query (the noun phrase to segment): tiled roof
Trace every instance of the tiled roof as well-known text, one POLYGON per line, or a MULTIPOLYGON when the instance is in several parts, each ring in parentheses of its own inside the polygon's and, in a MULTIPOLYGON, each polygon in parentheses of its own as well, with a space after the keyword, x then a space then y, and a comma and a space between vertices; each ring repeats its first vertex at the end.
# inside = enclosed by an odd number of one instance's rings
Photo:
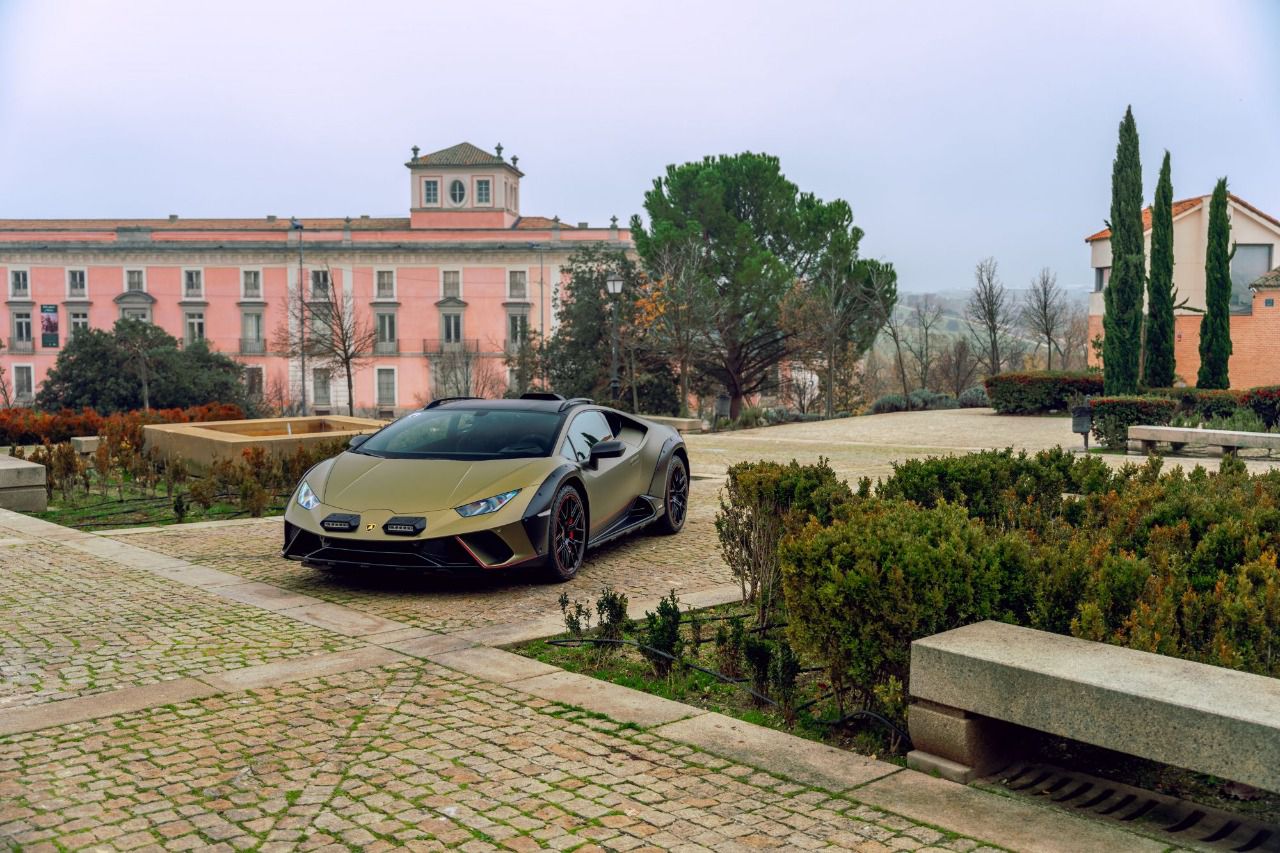
MULTIPOLYGON (((176 230, 288 231, 291 226, 290 217, 278 217, 272 220, 266 218, 248 219, 237 218, 153 219, 40 219, 0 220, 0 231, 113 231, 118 228, 149 228, 157 231, 176 230)), ((353 218, 349 221, 352 230, 387 230, 408 229, 410 220, 406 218, 353 218)), ((345 218, 304 218, 299 220, 306 230, 343 230, 347 224, 345 218)))
POLYGON ((1254 281, 1249 286, 1254 289, 1275 288, 1280 288, 1280 267, 1277 267, 1254 281))
MULTIPOLYGON (((1229 193, 1228 198, 1237 205, 1246 209, 1280 229, 1280 220, 1264 212, 1235 195, 1229 193)), ((1198 207, 1205 201, 1203 196, 1174 202, 1172 208, 1172 214, 1174 218, 1198 207)), ((1109 239, 1111 235, 1111 229, 1107 228, 1085 238, 1086 243, 1104 239, 1109 239)), ((1151 207, 1147 207, 1142 213, 1144 233, 1151 229, 1152 213, 1151 207)))
POLYGON ((468 142, 464 142, 441 150, 413 158, 409 163, 414 166, 469 166, 492 165, 509 165, 500 156, 480 148, 468 142))
MULTIPOLYGON (((518 219, 513 227, 519 230, 540 230, 552 228, 554 223, 552 218, 536 216, 529 216, 518 219)), ((576 226, 574 226, 561 222, 560 229, 572 229, 576 226)))

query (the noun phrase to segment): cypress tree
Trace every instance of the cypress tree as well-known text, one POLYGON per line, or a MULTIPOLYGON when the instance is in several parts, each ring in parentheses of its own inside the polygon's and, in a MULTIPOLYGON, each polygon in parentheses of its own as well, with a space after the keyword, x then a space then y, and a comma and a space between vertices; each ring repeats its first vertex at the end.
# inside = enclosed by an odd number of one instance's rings
POLYGON ((1174 313, 1172 193, 1170 155, 1167 150, 1164 156, 1152 210, 1151 264, 1148 282, 1143 379, 1146 386, 1156 388, 1172 387, 1175 367, 1174 344, 1174 313))
POLYGON ((1228 364, 1232 349, 1230 334, 1230 227, 1227 211, 1227 180, 1223 177, 1216 185, 1210 202, 1206 256, 1206 310, 1201 322, 1199 348, 1201 362, 1198 375, 1197 388, 1224 389, 1229 387, 1228 364))
POLYGON ((1142 183, 1138 136, 1131 108, 1127 108, 1119 129, 1119 138, 1112 176, 1111 233, 1112 271, 1105 299, 1104 332, 1104 390, 1108 395, 1135 393, 1138 386, 1142 323, 1142 308, 1145 274, 1142 216, 1142 183))

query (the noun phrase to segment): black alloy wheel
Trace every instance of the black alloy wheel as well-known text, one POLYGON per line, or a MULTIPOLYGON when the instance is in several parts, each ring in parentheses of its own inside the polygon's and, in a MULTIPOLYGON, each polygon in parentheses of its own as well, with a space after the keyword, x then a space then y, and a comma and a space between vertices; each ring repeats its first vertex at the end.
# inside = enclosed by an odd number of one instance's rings
POLYGON ((552 503, 549 549, 547 565, 553 580, 566 581, 576 576, 582 564, 587 544, 587 517, 581 496, 574 487, 566 485, 558 491, 552 503))
POLYGON ((674 456, 669 464, 667 487, 664 503, 665 512, 657 525, 661 533, 672 534, 679 532, 683 527, 687 516, 689 492, 689 480, 687 468, 680 456, 674 456))

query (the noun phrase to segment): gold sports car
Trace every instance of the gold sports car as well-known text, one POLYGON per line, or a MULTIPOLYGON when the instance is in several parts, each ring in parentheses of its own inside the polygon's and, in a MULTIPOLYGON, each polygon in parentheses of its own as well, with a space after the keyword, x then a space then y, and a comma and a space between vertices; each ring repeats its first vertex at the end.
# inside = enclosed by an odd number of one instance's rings
POLYGON ((666 534, 678 533, 686 521, 689 487, 689 464, 684 442, 674 429, 580 399, 537 392, 515 399, 446 398, 437 400, 370 435, 353 437, 346 451, 313 467, 303 476, 285 512, 283 557, 326 570, 390 567, 427 570, 486 570, 540 563, 552 580, 569 580, 580 570, 587 549, 649 525, 666 534))

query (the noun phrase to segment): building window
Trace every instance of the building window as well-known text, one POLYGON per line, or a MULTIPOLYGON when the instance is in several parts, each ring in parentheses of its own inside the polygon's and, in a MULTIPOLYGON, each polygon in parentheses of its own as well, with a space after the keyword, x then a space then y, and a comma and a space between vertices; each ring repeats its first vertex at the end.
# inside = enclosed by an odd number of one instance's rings
POLYGON ((452 344, 459 344, 462 340, 462 315, 458 313, 447 313, 442 315, 442 320, 443 330, 442 337, 445 343, 452 344))
POLYGON ((242 325, 241 354, 261 354, 265 352, 265 343, 263 337, 263 313, 256 311, 242 312, 242 325))
POLYGON ((184 298, 190 299, 203 297, 203 282, 201 270, 184 270, 184 286, 183 290, 184 298))
POLYGON ((477 181, 476 190, 476 204, 485 205, 491 204, 491 181, 488 179, 481 179, 477 181))
POLYGON ((185 316, 185 336, 186 343, 190 344, 205 339, 205 320, 203 312, 187 312, 185 316))
POLYGON ((34 384, 33 365, 15 365, 13 369, 14 377, 14 391, 17 400, 23 402, 31 401, 34 396, 34 384))
POLYGON ((378 406, 396 406, 396 372, 394 368, 376 368, 376 401, 378 406))
POLYGON ((462 204, 465 199, 465 184, 460 180, 454 179, 450 185, 450 198, 453 204, 458 205, 462 204))
POLYGON ((258 398, 262 397, 264 388, 263 371, 261 367, 254 366, 244 367, 244 377, 246 392, 249 397, 258 398))
POLYGON ((1272 246, 1268 244, 1237 244, 1230 262, 1231 292, 1231 311, 1238 313, 1249 313, 1252 305, 1252 293, 1249 286, 1272 269, 1272 246))
POLYGON ((326 368, 317 368, 312 370, 313 401, 316 406, 326 407, 331 405, 331 371, 326 368))
POLYGON ((329 321, 330 315, 327 305, 319 305, 310 308, 310 340, 318 346, 326 346, 331 340, 331 325, 329 321))
POLYGON ((527 271, 509 271, 509 283, 508 298, 514 300, 523 300, 527 298, 527 271))
POLYGON ((375 352, 382 353, 393 353, 398 351, 397 344, 396 313, 392 312, 379 312, 376 316, 376 331, 375 352))
POLYGON ((145 279, 144 270, 138 269, 131 269, 126 271, 125 275, 126 279, 126 292, 145 292, 145 279))
POLYGON ((28 298, 30 294, 29 283, 29 273, 25 270, 12 270, 10 274, 10 298, 28 298))
POLYGON ((76 270, 67 270, 68 282, 67 294, 69 298, 85 298, 87 294, 86 271, 82 269, 76 270))
POLYGON ((439 180, 431 179, 423 181, 423 206, 433 206, 438 205, 440 201, 439 194, 439 180))
POLYGON ((508 314, 507 344, 510 351, 518 350, 528 337, 528 313, 521 312, 508 314))
POLYGON ((242 298, 247 299, 261 299, 262 295, 261 276, 261 272, 257 270, 244 270, 242 274, 242 298))
POLYGON ((71 311, 69 315, 70 329, 71 337, 90 328, 88 312, 82 311, 71 311))
POLYGON ((124 308, 121 312, 121 318, 124 319, 146 322, 150 322, 150 308, 124 308))
POLYGON ((312 270, 310 274, 311 292, 311 299, 316 300, 327 300, 329 297, 329 292, 331 284, 330 274, 328 270, 312 270))
POLYGON ((457 270, 451 270, 442 272, 442 298, 448 298, 461 299, 461 272, 457 270))
POLYGON ((1100 267, 1095 269, 1094 292, 1102 292, 1109 280, 1110 267, 1100 267))
POLYGON ((20 311, 12 313, 12 350, 30 352, 33 345, 33 334, 31 314, 29 311, 20 311))
POLYGON ((376 272, 375 299, 395 299, 395 278, 394 271, 390 270, 380 270, 376 272))

